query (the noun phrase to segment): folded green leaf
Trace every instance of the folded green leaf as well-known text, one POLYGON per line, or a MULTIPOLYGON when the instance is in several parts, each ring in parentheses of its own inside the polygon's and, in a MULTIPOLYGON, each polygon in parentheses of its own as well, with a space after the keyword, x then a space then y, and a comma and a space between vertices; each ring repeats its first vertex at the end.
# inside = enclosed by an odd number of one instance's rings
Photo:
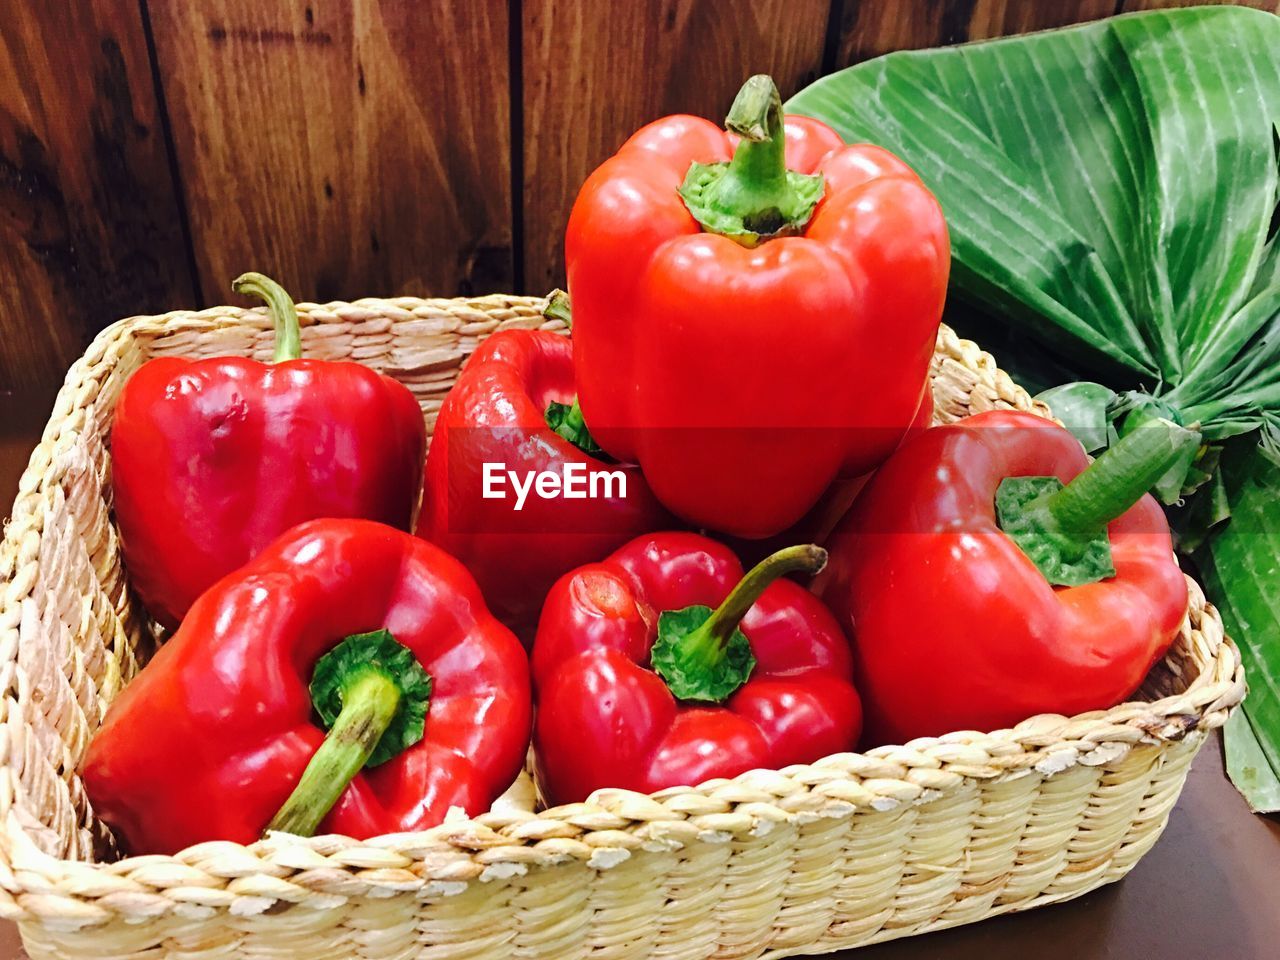
POLYGON ((1109 386, 1144 388, 1182 410, 1184 423, 1199 422, 1211 440, 1258 427, 1262 410, 1280 410, 1280 254, 1270 230, 1278 196, 1275 127, 1280 113, 1280 17, 1234 6, 1140 13, 1058 31, 951 48, 890 54, 822 79, 793 98, 787 109, 827 120, 847 139, 875 142, 902 156, 937 195, 947 216, 953 243, 953 291, 1098 373, 1109 386))
POLYGON ((1192 466, 1187 475, 1187 484, 1196 495, 1180 509, 1173 512, 1170 518, 1178 551, 1189 554, 1202 547, 1209 534, 1229 519, 1231 510, 1224 480, 1219 467, 1221 447, 1216 445, 1202 447, 1201 456, 1192 466))
MULTIPOLYGON (((1196 557, 1207 593, 1219 607, 1229 634, 1239 641, 1250 690, 1244 709, 1257 742, 1257 749, 1247 748, 1256 758, 1248 762, 1257 769, 1264 760, 1275 779, 1280 776, 1280 642, 1280 457, 1266 446, 1252 442, 1250 438, 1240 438, 1227 446, 1223 459, 1224 494, 1231 512, 1231 521, 1212 532, 1196 557)), ((1263 771, 1247 777, 1233 773, 1233 778, 1252 806, 1265 806, 1269 780, 1263 771)), ((1242 736, 1238 728, 1228 734, 1228 748, 1232 738, 1242 736)))
POLYGON ((1036 398, 1049 405, 1051 411, 1081 442, 1087 452, 1092 453, 1108 446, 1108 409, 1117 399, 1116 392, 1100 384, 1089 382, 1075 382, 1061 385, 1040 393, 1036 398))
POLYGON ((1252 811, 1258 813, 1280 813, 1280 777, 1264 753, 1250 721, 1246 707, 1231 716, 1224 730, 1224 745, 1225 761, 1228 775, 1244 797, 1252 811))

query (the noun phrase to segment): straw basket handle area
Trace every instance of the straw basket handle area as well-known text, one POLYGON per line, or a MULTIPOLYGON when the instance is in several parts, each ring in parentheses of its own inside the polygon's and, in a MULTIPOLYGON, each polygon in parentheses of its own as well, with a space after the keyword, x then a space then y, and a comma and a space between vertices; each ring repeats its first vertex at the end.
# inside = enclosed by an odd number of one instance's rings
MULTIPOLYGON (((208 842, 170 857, 119 858, 110 833, 95 819, 76 770, 110 702, 153 652, 158 634, 128 588, 111 511, 109 437, 114 405, 128 376, 152 356, 271 355, 271 326, 263 309, 220 308, 122 320, 103 331, 71 368, 25 474, 0 549, 0 916, 18 922, 32 958, 63 958, 391 957, 546 958, 775 958, 891 939, 1074 897, 1124 875, 1159 836, 1197 749, 1245 694, 1239 654, 1195 582, 1188 579, 1190 610, 1174 645, 1133 702, 1075 717, 1038 716, 1005 731, 959 733, 646 795, 602 790, 587 802, 542 811, 521 794, 476 818, 454 817, 430 831, 365 840, 274 834, 251 846, 208 842)), ((418 398, 429 428, 462 363, 484 336, 510 327, 564 329, 543 316, 544 298, 491 296, 456 300, 400 298, 299 305, 306 357, 357 360, 402 380, 418 398)), ((942 328, 931 370, 936 423, 997 407, 1048 414, 973 344, 942 328)))

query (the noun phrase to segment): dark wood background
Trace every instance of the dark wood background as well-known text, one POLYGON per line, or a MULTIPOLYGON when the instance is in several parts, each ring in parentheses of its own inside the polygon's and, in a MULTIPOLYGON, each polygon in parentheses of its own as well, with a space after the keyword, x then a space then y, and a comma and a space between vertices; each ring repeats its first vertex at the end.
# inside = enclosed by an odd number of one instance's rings
MULTIPOLYGON (((564 219, 580 182, 641 123, 673 111, 721 117, 741 80, 752 72, 770 71, 787 96, 822 74, 894 49, 959 42, 1066 24, 1148 6, 1176 6, 1167 0, 377 0, 0 0, 0 404, 44 403, 94 332, 121 316, 225 302, 232 276, 251 268, 280 278, 300 299, 321 300, 376 294, 455 295, 496 291, 541 292, 560 281, 564 219)), ((1277 0, 1252 0, 1253 5, 1277 9, 1277 0)))

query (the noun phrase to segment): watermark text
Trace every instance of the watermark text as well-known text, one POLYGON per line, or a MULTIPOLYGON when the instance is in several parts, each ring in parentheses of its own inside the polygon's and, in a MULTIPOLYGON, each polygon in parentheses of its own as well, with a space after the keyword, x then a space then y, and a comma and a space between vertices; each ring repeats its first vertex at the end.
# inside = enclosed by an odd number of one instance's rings
POLYGON ((565 499, 625 499, 627 495, 627 474, 621 470, 590 470, 585 463, 573 462, 562 464, 560 470, 525 471, 521 472, 507 469, 506 463, 485 462, 483 466, 483 480, 482 495, 484 499, 510 499, 510 494, 514 493, 514 511, 521 511, 531 493, 544 500, 565 499))

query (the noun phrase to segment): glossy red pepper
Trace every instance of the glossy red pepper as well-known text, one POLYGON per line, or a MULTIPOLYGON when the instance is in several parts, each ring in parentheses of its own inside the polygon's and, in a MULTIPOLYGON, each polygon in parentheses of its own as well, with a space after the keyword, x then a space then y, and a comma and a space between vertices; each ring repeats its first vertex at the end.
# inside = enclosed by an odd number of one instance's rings
POLYGON ((916 413, 936 338, 949 271, 949 244, 940 205, 905 164, 880 147, 844 144, 830 128, 810 118, 788 117, 784 124, 776 88, 759 76, 744 86, 726 122, 743 140, 698 117, 672 116, 644 127, 588 179, 573 206, 566 238, 566 266, 574 313, 575 358, 581 408, 595 438, 614 457, 640 465, 659 500, 684 520, 737 536, 766 538, 797 522, 834 481, 870 471, 894 449, 916 413))
MULTIPOLYGON (((745 563, 752 564, 789 544, 809 542, 825 543, 854 503, 858 494, 871 478, 872 474, 864 474, 854 478, 837 480, 801 520, 781 533, 762 539, 754 539, 726 537, 725 541, 745 563)), ((930 426, 934 411, 932 393, 927 383, 925 390, 911 424, 902 439, 902 443, 930 426)))
POLYGON ((854 748, 862 718, 847 641, 826 608, 800 584, 776 577, 790 571, 818 569, 826 556, 819 547, 794 547, 778 552, 743 577, 741 565, 727 547, 692 533, 660 533, 637 538, 604 560, 568 574, 553 587, 544 608, 532 657, 537 710, 535 749, 540 788, 552 803, 584 800, 595 788, 620 787, 644 792, 738 774, 752 768, 778 768, 854 748))
POLYGON ((426 470, 427 479, 418 532, 462 561, 477 579, 493 612, 519 633, 532 636, 542 602, 553 583, 568 570, 601 557, 640 533, 671 526, 671 517, 652 496, 638 467, 605 462, 576 416, 572 348, 566 337, 545 331, 514 330, 494 334, 480 346, 445 399, 436 422, 426 470), (561 476, 569 466, 580 471, 580 484, 588 493, 593 479, 620 473, 623 481, 598 485, 598 496, 544 498, 528 488, 522 500, 505 471, 527 478, 542 472, 561 476), (501 476, 490 476, 488 486, 502 497, 486 498, 486 464, 501 468, 501 476), (549 425, 548 417, 559 422, 560 433, 549 425))
POLYGON ((176 633, 114 702, 88 752, 82 776, 94 808, 133 853, 169 853, 206 840, 254 841, 269 827, 310 836, 316 830, 360 838, 435 826, 455 804, 471 814, 483 812, 515 780, 529 743, 531 705, 527 658, 516 638, 487 611, 474 580, 456 560, 419 538, 367 520, 318 520, 297 527, 200 597, 176 633))
POLYGON ((297 316, 292 302, 280 286, 258 274, 246 274, 235 282, 236 291, 266 298, 276 323, 275 362, 267 364, 231 355, 198 360, 162 356, 144 363, 127 382, 117 405, 111 439, 115 512, 130 581, 157 622, 173 629, 203 590, 250 559, 284 531, 301 522, 320 517, 362 517, 409 529, 419 493, 425 445, 424 420, 415 398, 404 385, 359 363, 302 359, 297 316))
POLYGON ((831 564, 814 585, 853 636, 860 684, 867 710, 868 741, 877 744, 960 730, 1005 728, 1038 713, 1072 714, 1108 707, 1132 694, 1175 637, 1187 609, 1187 587, 1173 554, 1168 526, 1156 500, 1144 494, 1198 435, 1161 421, 1152 421, 1126 437, 1091 465, 1079 443, 1068 431, 1028 412, 988 412, 924 432, 906 444, 878 471, 830 542, 831 564))

